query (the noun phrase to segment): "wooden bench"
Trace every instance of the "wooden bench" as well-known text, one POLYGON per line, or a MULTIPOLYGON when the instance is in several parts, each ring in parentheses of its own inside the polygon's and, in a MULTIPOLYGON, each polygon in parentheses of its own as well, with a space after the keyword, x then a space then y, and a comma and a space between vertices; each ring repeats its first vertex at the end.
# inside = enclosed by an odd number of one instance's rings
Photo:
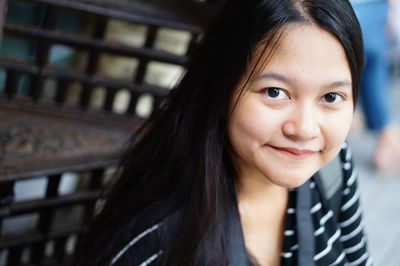
POLYGON ((198 2, 187 0, 146 0, 142 1, 116 0, 13 0, 8 2, 7 16, 2 30, 3 40, 2 54, 0 58, 0 79, 3 83, 0 93, 0 265, 70 265, 76 244, 95 208, 102 204, 103 188, 115 175, 115 167, 122 149, 131 134, 150 114, 168 92, 173 82, 165 82, 161 69, 175 68, 182 71, 205 26, 219 5, 218 1, 198 2), (15 6, 21 10, 37 10, 39 19, 35 25, 17 22, 10 16, 15 6), (168 31, 183 36, 185 48, 178 52, 162 48, 161 42, 168 40, 168 31), (27 42, 30 48, 25 58, 15 55, 5 54, 4 47, 8 40, 8 44, 27 42), (82 22, 74 31, 64 29, 61 23, 72 17, 82 22), (68 54, 67 58, 72 64, 58 63, 55 59, 57 50, 68 54), (137 31, 143 33, 139 41, 129 35, 137 31), (121 65, 124 75, 113 70, 121 65), (115 32, 122 27, 128 29, 120 33, 115 32))

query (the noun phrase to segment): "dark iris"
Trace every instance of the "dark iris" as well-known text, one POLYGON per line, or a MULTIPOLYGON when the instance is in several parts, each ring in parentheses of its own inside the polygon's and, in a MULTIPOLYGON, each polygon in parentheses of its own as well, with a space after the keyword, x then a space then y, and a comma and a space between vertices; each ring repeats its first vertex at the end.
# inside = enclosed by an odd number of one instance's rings
POLYGON ((325 101, 330 103, 335 102, 336 98, 337 98, 337 94, 333 93, 329 93, 324 96, 325 100, 325 101))
POLYGON ((274 98, 278 97, 280 92, 281 91, 277 88, 268 88, 267 92, 269 97, 274 98))

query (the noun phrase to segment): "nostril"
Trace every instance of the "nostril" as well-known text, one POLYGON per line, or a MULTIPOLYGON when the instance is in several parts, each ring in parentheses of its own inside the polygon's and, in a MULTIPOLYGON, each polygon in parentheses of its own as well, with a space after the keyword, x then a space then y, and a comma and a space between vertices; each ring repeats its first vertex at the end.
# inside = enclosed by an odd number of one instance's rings
POLYGON ((319 134, 320 130, 319 127, 318 122, 311 118, 304 119, 304 116, 303 119, 295 119, 285 122, 282 129, 284 135, 293 139, 303 140, 307 140, 316 138, 319 134))

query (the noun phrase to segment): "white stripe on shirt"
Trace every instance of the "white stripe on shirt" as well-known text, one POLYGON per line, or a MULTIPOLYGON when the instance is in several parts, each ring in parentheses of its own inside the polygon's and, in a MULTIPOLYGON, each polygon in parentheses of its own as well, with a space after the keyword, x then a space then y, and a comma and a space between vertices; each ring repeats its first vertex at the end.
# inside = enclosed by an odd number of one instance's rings
POLYGON ((360 249, 364 247, 365 247, 366 241, 366 237, 364 236, 359 243, 358 243, 352 247, 348 248, 345 248, 344 250, 348 255, 348 253, 352 253, 359 250, 360 249))
POLYGON ((359 197, 359 193, 357 190, 356 192, 351 199, 350 199, 341 207, 341 211, 343 212, 347 210, 352 206, 355 204, 359 197))
POLYGON ((156 230, 160 227, 160 224, 157 224, 144 231, 140 234, 135 237, 115 255, 111 261, 110 265, 113 265, 125 252, 137 242, 144 237, 152 232, 156 230))
POLYGON ((339 257, 335 260, 336 261, 328 266, 333 266, 337 265, 342 262, 342 261, 345 257, 345 253, 343 252, 342 252, 339 257))
POLYGON ((331 251, 333 243, 339 238, 341 231, 339 228, 338 230, 336 230, 335 234, 330 237, 327 242, 327 247, 323 250, 314 256, 314 261, 317 261, 323 257, 331 251))
POLYGON ((362 213, 360 208, 358 208, 356 212, 356 213, 353 214, 348 220, 344 221, 339 224, 341 227, 342 228, 346 227, 350 225, 360 217, 362 213))
POLYGON ((360 264, 368 258, 369 254, 367 253, 365 253, 365 254, 355 261, 351 262, 350 265, 352 266, 356 266, 360 264))
POLYGON ((160 256, 163 252, 164 251, 159 251, 159 252, 154 254, 147 259, 142 263, 138 266, 146 266, 148 265, 160 256))
POLYGON ((321 209, 322 205, 319 201, 318 203, 314 205, 311 209, 311 213, 313 214, 319 210, 321 209))
POLYGON ((353 230, 353 231, 346 235, 342 235, 339 240, 343 242, 348 240, 359 234, 363 229, 363 225, 364 224, 360 223, 357 228, 353 230))
POLYGON ((333 212, 334 211, 330 210, 320 219, 320 222, 319 222, 321 226, 325 224, 332 216, 333 218, 333 212))
POLYGON ((351 175, 347 181, 347 186, 349 187, 353 185, 356 180, 356 179, 358 175, 358 168, 355 167, 353 170, 351 175))

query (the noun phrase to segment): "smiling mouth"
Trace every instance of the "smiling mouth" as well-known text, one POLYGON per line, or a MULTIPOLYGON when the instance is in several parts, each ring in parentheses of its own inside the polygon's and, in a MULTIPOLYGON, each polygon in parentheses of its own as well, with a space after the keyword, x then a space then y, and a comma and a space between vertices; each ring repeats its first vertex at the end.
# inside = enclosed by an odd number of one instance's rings
POLYGON ((302 160, 307 159, 317 154, 318 152, 319 151, 304 149, 299 149, 291 147, 280 147, 268 145, 268 146, 279 153, 298 160, 302 160))

